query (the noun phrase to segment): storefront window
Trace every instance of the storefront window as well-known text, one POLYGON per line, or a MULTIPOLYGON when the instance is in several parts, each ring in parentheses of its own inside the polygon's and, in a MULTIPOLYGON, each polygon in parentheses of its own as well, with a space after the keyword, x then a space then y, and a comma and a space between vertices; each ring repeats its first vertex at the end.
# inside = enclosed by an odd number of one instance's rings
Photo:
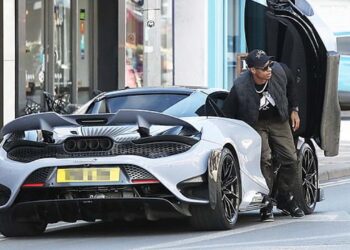
POLYGON ((242 1, 236 0, 227 0, 227 53, 226 57, 227 77, 227 84, 229 89, 237 75, 238 74, 237 69, 237 59, 239 59, 241 54, 244 50, 242 43, 244 39, 242 36, 243 32, 244 34, 242 21, 243 19, 243 13, 242 1))
POLYGON ((139 87, 143 86, 143 63, 144 41, 144 37, 143 22, 144 20, 142 8, 144 3, 140 1, 127 0, 126 11, 126 50, 125 73, 125 77, 126 79, 125 86, 132 88, 139 87))
POLYGON ((173 8, 172 1, 166 0, 162 0, 161 3, 161 63, 162 85, 173 85, 173 38, 172 33, 173 35, 173 29, 172 18, 173 8))
POLYGON ((136 88, 134 87, 169 85, 173 85, 173 69, 172 28, 173 30, 172 19, 173 5, 172 0, 126 0, 126 43, 125 48, 126 52, 125 67, 125 87, 136 88))
POLYGON ((44 19, 43 1, 39 0, 26 0, 25 5, 25 11, 24 15, 25 21, 24 34, 24 50, 22 63, 20 69, 24 76, 22 79, 25 81, 20 85, 22 96, 24 92, 25 98, 18 98, 19 102, 19 109, 18 113, 21 114, 33 111, 39 111, 41 104, 42 92, 44 88, 45 76, 45 61, 44 40, 44 36, 43 17, 44 19), (27 110, 32 109, 34 110, 27 110))
POLYGON ((71 102, 72 89, 72 51, 71 4, 71 0, 51 0, 47 1, 41 0, 17 0, 18 18, 18 74, 16 75, 18 84, 17 93, 17 115, 29 114, 34 113, 48 111, 64 112, 64 106, 71 102), (57 108, 57 103, 63 104, 58 109, 57 108))
POLYGON ((54 0, 54 4, 53 37, 54 61, 54 91, 55 95, 58 95, 67 100, 64 101, 70 101, 70 96, 72 92, 71 65, 72 54, 71 43, 71 0, 54 0))
POLYGON ((90 65, 92 58, 90 48, 91 38, 92 40, 91 31, 90 20, 94 20, 91 17, 90 4, 94 4, 88 0, 80 0, 76 2, 79 15, 74 17, 77 22, 77 26, 78 28, 77 32, 73 32, 72 36, 75 37, 75 46, 77 51, 75 52, 76 56, 74 63, 75 69, 75 79, 75 88, 77 92, 77 98, 76 102, 79 106, 85 103, 91 98, 90 93, 94 81, 89 80, 93 78, 93 73, 89 72, 92 68, 90 65))

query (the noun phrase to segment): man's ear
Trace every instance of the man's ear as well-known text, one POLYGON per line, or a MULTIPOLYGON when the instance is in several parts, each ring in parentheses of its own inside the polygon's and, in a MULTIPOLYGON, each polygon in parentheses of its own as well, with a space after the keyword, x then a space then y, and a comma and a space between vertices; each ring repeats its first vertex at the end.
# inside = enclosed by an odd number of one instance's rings
POLYGON ((253 74, 257 73, 256 72, 256 69, 252 67, 253 68, 249 68, 250 72, 253 74))

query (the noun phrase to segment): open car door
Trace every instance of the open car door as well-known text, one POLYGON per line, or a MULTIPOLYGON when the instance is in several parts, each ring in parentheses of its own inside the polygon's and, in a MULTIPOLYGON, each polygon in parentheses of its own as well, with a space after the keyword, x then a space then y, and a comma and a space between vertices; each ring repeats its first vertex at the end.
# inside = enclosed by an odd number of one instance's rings
POLYGON ((245 28, 248 50, 259 49, 265 50, 268 55, 274 56, 275 60, 287 64, 295 75, 297 87, 299 103, 301 126, 296 135, 308 139, 313 138, 318 145, 323 149, 326 156, 333 156, 338 155, 340 127, 340 110, 337 91, 339 55, 336 51, 336 39, 314 12, 311 5, 304 0, 247 0, 245 10, 245 28))

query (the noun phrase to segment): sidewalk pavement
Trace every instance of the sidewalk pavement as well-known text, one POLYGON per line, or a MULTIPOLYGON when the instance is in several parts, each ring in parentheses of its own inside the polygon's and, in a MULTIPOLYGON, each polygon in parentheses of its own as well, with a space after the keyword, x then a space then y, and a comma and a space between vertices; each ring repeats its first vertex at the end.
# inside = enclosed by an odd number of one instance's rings
POLYGON ((317 152, 319 163, 319 178, 320 182, 324 182, 333 179, 345 177, 350 176, 350 111, 343 111, 342 116, 340 136, 340 145, 339 152, 338 156, 334 157, 325 157, 322 150, 317 150, 317 152))

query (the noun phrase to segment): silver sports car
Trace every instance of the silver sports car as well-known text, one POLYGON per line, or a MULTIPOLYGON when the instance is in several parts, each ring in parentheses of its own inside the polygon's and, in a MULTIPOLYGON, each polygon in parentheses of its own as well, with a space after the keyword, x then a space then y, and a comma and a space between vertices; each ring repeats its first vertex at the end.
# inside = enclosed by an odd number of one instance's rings
MULTIPOLYGON (((77 220, 91 221, 124 219, 128 221, 142 216, 152 220, 175 216, 187 216, 195 227, 209 229, 229 229, 233 227, 240 211, 258 209, 265 206, 263 197, 269 192, 260 170, 260 159, 261 143, 259 135, 250 127, 242 121, 225 118, 220 109, 228 93, 224 90, 200 89, 174 87, 167 88, 130 89, 100 94, 86 104, 73 115, 59 115, 55 113, 34 114, 18 118, 3 127, 0 148, 0 232, 6 236, 36 235, 43 232, 48 224, 60 221, 73 222, 77 220)), ((320 196, 318 184, 318 165, 313 140, 329 157, 338 153, 340 114, 336 87, 339 57, 332 46, 325 42, 324 35, 320 36, 315 27, 317 20, 306 6, 292 6, 290 1, 269 1, 269 9, 259 1, 248 0, 246 4, 246 20, 251 21, 246 30, 248 49, 260 48, 289 66, 296 76, 300 101, 301 127, 295 135, 300 168, 296 194, 299 204, 306 214, 312 213, 320 196), (268 35, 255 40, 253 34, 268 35), (266 24, 272 32, 264 34, 266 24), (257 18, 262 18, 256 26, 257 18)))
POLYGON ((268 190, 260 169, 260 136, 250 127, 241 121, 224 118, 219 107, 226 95, 227 91, 196 90, 185 88, 152 88, 118 91, 100 95, 79 110, 81 114, 61 116, 55 113, 47 113, 30 115, 19 118, 8 124, 3 128, 4 139, 1 145, 0 154, 1 159, 0 168, 1 198, 0 231, 7 236, 41 233, 49 222, 82 220, 93 221, 97 219, 110 220, 122 218, 130 220, 139 217, 145 217, 151 220, 178 215, 189 216, 195 225, 208 228, 231 228, 237 220, 238 210, 256 209, 264 205, 261 200, 268 190))

